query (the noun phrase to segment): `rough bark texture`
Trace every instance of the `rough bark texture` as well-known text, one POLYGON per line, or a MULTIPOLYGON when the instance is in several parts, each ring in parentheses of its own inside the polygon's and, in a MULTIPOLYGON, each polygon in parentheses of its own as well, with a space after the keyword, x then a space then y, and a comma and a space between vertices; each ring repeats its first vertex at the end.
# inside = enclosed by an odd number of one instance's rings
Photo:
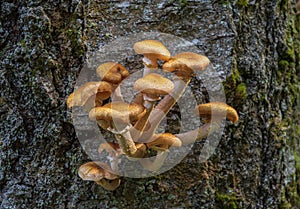
MULTIPOLYGON (((300 208, 299 188, 300 165, 299 136, 300 132, 299 117, 299 83, 300 69, 299 18, 295 14, 294 0, 286 0, 188 1, 136 1, 66 0, 30 1, 2 0, 0 4, 0 26, 1 84, 0 110, 1 114, 0 137, 0 208, 177 208, 300 208), (118 36, 124 36, 142 31, 156 31, 173 34, 191 41, 209 57, 223 80, 228 103, 238 110, 241 119, 237 125, 227 124, 225 132, 215 153, 207 162, 199 164, 198 158, 203 142, 197 142, 192 151, 181 163, 171 170, 156 177, 141 179, 122 178, 121 186, 114 192, 106 191, 92 182, 83 182, 77 175, 78 166, 89 160, 76 137, 66 105, 65 99, 72 91, 85 58, 86 49, 94 50, 118 36)), ((198 89, 200 95, 205 95, 199 88, 199 83, 193 82, 194 88, 198 89)))

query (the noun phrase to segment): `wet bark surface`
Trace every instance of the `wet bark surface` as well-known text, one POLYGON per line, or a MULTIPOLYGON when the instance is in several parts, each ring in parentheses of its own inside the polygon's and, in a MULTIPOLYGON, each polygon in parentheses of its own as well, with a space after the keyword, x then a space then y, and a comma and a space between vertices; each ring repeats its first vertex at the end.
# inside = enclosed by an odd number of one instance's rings
MULTIPOLYGON (((0 135, 0 208, 220 208, 296 208, 300 206, 299 191, 300 154, 299 149, 299 78, 300 72, 299 45, 299 16, 294 15, 295 10, 294 1, 254 1, 136 1, 59 1, 55 0, 43 1, 22 1, 6 0, 1 2, 0 31, 1 78, 0 105, 1 118, 0 135), (235 125, 228 122, 219 144, 214 154, 205 163, 199 163, 199 157, 204 141, 196 142, 193 149, 181 163, 167 172, 154 177, 138 179, 130 178, 122 178, 121 186, 113 192, 106 191, 92 182, 82 181, 77 174, 78 166, 90 160, 78 141, 66 103, 67 96, 72 92, 85 60, 87 51, 95 51, 100 47, 119 37, 150 31, 166 33, 181 37, 191 42, 210 59, 223 83, 226 95, 227 103, 237 109, 240 117, 239 123, 235 125)), ((207 102, 205 90, 200 81, 193 81, 191 85, 202 102, 207 102)))

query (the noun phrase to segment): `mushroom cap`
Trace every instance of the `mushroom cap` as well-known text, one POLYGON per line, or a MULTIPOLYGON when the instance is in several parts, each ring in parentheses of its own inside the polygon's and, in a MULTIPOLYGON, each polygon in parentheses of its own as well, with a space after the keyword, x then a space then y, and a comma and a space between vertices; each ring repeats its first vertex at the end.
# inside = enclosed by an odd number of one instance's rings
POLYGON ((81 92, 81 100, 84 101, 88 100, 90 97, 97 94, 97 98, 101 99, 99 100, 104 100, 109 98, 111 95, 112 91, 112 87, 110 83, 103 81, 99 81, 101 82, 89 82, 84 85, 84 87, 81 92))
POLYGON ((160 41, 154 40, 142 40, 144 41, 136 42, 134 45, 134 50, 137 54, 141 54, 143 55, 150 60, 150 67, 158 67, 157 60, 161 60, 166 61, 170 59, 171 55, 169 51, 160 41))
POLYGON ((236 123, 237 122, 239 118, 237 112, 234 108, 230 106, 225 103, 221 102, 211 102, 209 103, 197 105, 195 109, 195 114, 205 118, 211 118, 212 114, 217 117, 222 116, 226 117, 226 118, 234 123, 236 123))
POLYGON ((152 98, 152 97, 156 97, 160 95, 165 95, 170 93, 174 89, 174 85, 172 81, 158 74, 152 73, 151 73, 137 80, 136 81, 134 85, 134 89, 152 98))
POLYGON ((104 178, 107 179, 111 180, 119 178, 120 177, 112 173, 112 171, 108 165, 104 163, 100 162, 89 162, 80 166, 78 170, 78 174, 83 180, 92 181, 99 181, 104 178))
POLYGON ((163 134, 158 134, 154 140, 146 144, 150 148, 154 148, 159 147, 157 148, 167 149, 171 146, 178 147, 180 147, 182 144, 181 140, 174 135, 170 133, 161 133, 163 134))
POLYGON ((99 81, 101 82, 88 82, 74 91, 72 94, 70 94, 67 100, 67 106, 70 108, 74 106, 82 106, 92 97, 98 100, 104 100, 110 97, 110 96, 112 92, 112 87, 110 83, 103 81, 99 81))
POLYGON ((189 77, 193 76, 195 71, 201 71, 205 69, 210 63, 209 59, 205 56, 196 53, 190 52, 183 52, 178 54, 171 58, 168 62, 164 63, 163 68, 164 71, 173 72, 178 76, 185 77, 189 77))
POLYGON ((119 84, 119 83, 130 75, 129 71, 122 65, 114 62, 109 62, 99 65, 96 71, 97 75, 104 81, 106 81, 113 84, 119 84))
POLYGON ((145 108, 141 105, 134 103, 131 104, 123 102, 112 102, 100 107, 93 108, 89 113, 89 118, 92 120, 116 121, 118 122, 127 123, 134 122, 141 118, 146 112, 145 108))

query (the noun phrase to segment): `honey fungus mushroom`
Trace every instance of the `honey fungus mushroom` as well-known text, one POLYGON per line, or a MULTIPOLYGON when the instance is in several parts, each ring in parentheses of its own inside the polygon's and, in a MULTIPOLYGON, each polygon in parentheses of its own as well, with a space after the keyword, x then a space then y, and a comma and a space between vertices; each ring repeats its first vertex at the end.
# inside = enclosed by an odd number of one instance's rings
POLYGON ((96 120, 101 127, 114 133, 119 144, 122 150, 127 156, 131 157, 135 157, 135 154, 137 154, 137 149, 133 140, 129 132, 129 128, 139 119, 146 113, 146 111, 143 106, 134 103, 130 104, 123 102, 112 102, 114 103, 109 103, 101 107, 97 107, 92 109, 89 113, 89 118, 92 120, 96 120))
POLYGON ((102 105, 102 101, 109 98, 111 96, 112 92, 112 87, 109 83, 104 81, 99 81, 101 82, 88 82, 74 91, 75 92, 71 93, 67 99, 67 104, 68 108, 71 108, 75 106, 84 106, 88 110, 93 107, 102 105))
POLYGON ((238 114, 234 108, 222 102, 209 102, 211 103, 200 104, 196 106, 194 111, 196 115, 197 115, 204 118, 206 122, 205 124, 198 128, 184 133, 176 134, 174 135, 177 137, 181 140, 183 144, 190 144, 194 142, 195 140, 199 140, 205 138, 212 131, 218 130, 220 122, 225 118, 229 120, 234 123, 238 122, 239 118, 238 114))
POLYGON ((151 73, 135 81, 134 88, 137 91, 142 93, 144 98, 145 104, 143 105, 147 108, 150 108, 148 107, 154 104, 152 103, 160 99, 160 96, 170 94, 174 88, 174 86, 173 82, 166 78, 158 74, 154 73, 151 73))
POLYGON ((183 52, 176 55, 163 65, 163 70, 168 72, 172 72, 174 73, 179 77, 190 77, 194 76, 195 72, 204 70, 209 64, 210 63, 209 59, 205 56, 196 53, 190 52, 183 52))
POLYGON ((146 146, 151 149, 165 151, 171 147, 180 147, 182 144, 181 140, 177 137, 174 135, 170 133, 163 133, 155 135, 154 135, 151 142, 146 143, 146 146))
POLYGON ((235 109, 225 103, 221 102, 211 102, 209 103, 203 104, 199 104, 199 105, 195 107, 195 114, 205 118, 206 119, 211 120, 212 117, 215 117, 218 121, 218 119, 222 119, 226 117, 229 120, 234 123, 237 123, 239 118, 237 113, 235 109))
POLYGON ((119 63, 111 62, 104 63, 98 66, 96 70, 97 74, 102 80, 101 82, 89 82, 76 90, 68 97, 67 103, 68 107, 79 106, 84 106, 88 109, 92 108, 89 112, 89 119, 97 121, 100 127, 113 133, 117 141, 104 143, 99 146, 98 151, 100 153, 104 152, 107 156, 110 165, 100 162, 91 162, 83 164, 78 170, 78 174, 83 180, 94 181, 107 190, 115 190, 120 184, 120 179, 118 167, 121 160, 121 155, 125 155, 130 159, 136 158, 144 168, 156 172, 161 168, 172 148, 178 148, 183 145, 193 143, 195 140, 205 138, 210 132, 220 127, 217 123, 226 117, 235 124, 238 120, 238 116, 235 110, 230 106, 220 102, 215 102, 198 105, 195 109, 195 114, 206 119, 206 123, 194 130, 176 134, 168 133, 155 133, 160 123, 173 106, 183 94, 192 77, 198 72, 204 70, 209 66, 210 62, 208 58, 202 55, 191 52, 183 52, 172 57, 169 51, 160 41, 152 40, 144 40, 134 44, 134 51, 138 54, 143 55, 144 70, 143 75, 144 77, 137 80, 134 85, 134 89, 139 93, 131 104, 123 102, 123 100, 120 89, 120 85, 129 75, 128 70, 119 63), (153 71, 162 65, 163 71, 174 74, 171 80, 165 78, 159 74, 153 73, 153 71), (102 106, 102 101, 111 97, 111 102, 102 106), (107 89, 97 86, 99 83, 110 86, 107 89), (152 150, 156 151, 156 156, 149 158, 144 157, 153 154, 152 150), (139 130, 137 136, 133 130, 139 130))
POLYGON ((104 163, 100 162, 89 162, 80 166, 78 170, 78 174, 83 180, 90 181, 94 181, 98 184, 100 185, 107 190, 113 191, 114 190, 120 185, 120 178, 117 174, 116 176, 109 167, 109 166, 104 163))
POLYGON ((167 61, 170 59, 171 55, 169 51, 160 41, 154 40, 142 40, 144 41, 136 42, 134 45, 134 51, 138 54, 144 55, 143 59, 143 63, 145 67, 144 70, 144 76, 150 73, 158 67, 158 60, 167 61))
POLYGON ((120 88, 120 83, 130 75, 129 71, 122 65, 118 63, 112 62, 106 62, 106 63, 99 65, 97 69, 96 70, 97 75, 104 81, 108 82, 113 85, 114 89, 114 93, 112 96, 112 101, 123 101, 120 88))
POLYGON ((157 155, 155 157, 154 161, 152 161, 148 158, 142 159, 140 160, 140 164, 145 168, 151 171, 156 171, 160 169, 164 162, 168 154, 168 149, 171 147, 181 147, 182 143, 180 139, 174 135, 170 133, 160 133, 162 134, 158 134, 154 135, 151 139, 151 142, 146 143, 146 146, 150 149, 156 150, 157 151, 157 155))

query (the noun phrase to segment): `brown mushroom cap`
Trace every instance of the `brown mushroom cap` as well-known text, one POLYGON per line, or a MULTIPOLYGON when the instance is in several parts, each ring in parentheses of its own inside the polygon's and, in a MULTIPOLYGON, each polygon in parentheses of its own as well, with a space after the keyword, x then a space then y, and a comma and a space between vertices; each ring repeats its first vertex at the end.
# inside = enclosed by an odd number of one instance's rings
POLYGON ((83 180, 92 181, 99 181, 104 178, 107 179, 111 180, 119 178, 120 177, 114 174, 113 174, 109 166, 104 163, 100 162, 89 162, 80 166, 78 170, 78 174, 83 180))
POLYGON ((108 62, 103 64, 102 64, 98 67, 96 71, 98 76, 104 81, 106 81, 113 84, 119 84, 119 83, 130 75, 129 71, 123 66, 120 64, 112 62, 108 62))
POLYGON ((88 82, 74 91, 72 94, 70 94, 67 100, 67 106, 70 108, 74 106, 82 106, 92 97, 98 100, 104 100, 110 97, 110 96, 112 92, 112 87, 110 83, 103 81, 99 81, 101 82, 88 82))
POLYGON ((180 147, 182 144, 181 140, 172 134, 170 133, 161 133, 163 134, 158 134, 154 140, 148 143, 147 142, 147 147, 152 148, 162 148, 160 149, 165 150, 167 149, 171 146, 178 147, 180 147))
POLYGON ((155 40, 143 40, 145 41, 141 41, 134 44, 134 49, 137 54, 142 54, 151 62, 148 66, 151 68, 156 68, 158 65, 157 60, 161 60, 165 61, 169 60, 171 55, 170 54, 169 50, 159 41, 155 40))
POLYGON ((211 118, 212 114, 217 117, 220 116, 226 116, 226 118, 234 123, 236 123, 237 122, 239 118, 237 113, 235 109, 225 103, 221 102, 211 102, 209 103, 197 105, 195 109, 195 114, 205 118, 211 118))
POLYGON ((184 52, 178 54, 171 58, 168 62, 164 63, 163 68, 164 71, 173 72, 175 72, 177 76, 185 77, 189 77, 193 76, 195 71, 201 71, 205 69, 209 64, 210 63, 209 59, 205 56, 191 52, 184 52))
POLYGON ((124 123, 127 123, 134 122, 141 118, 146 112, 145 108, 141 105, 134 103, 130 104, 123 102, 112 102, 100 107, 93 108, 89 113, 89 118, 92 120, 116 121, 124 123))
POLYGON ((148 97, 153 98, 159 97, 161 95, 165 95, 170 93, 174 89, 174 85, 172 81, 158 74, 152 73, 151 73, 135 81, 134 88, 135 90, 147 95, 148 97))

